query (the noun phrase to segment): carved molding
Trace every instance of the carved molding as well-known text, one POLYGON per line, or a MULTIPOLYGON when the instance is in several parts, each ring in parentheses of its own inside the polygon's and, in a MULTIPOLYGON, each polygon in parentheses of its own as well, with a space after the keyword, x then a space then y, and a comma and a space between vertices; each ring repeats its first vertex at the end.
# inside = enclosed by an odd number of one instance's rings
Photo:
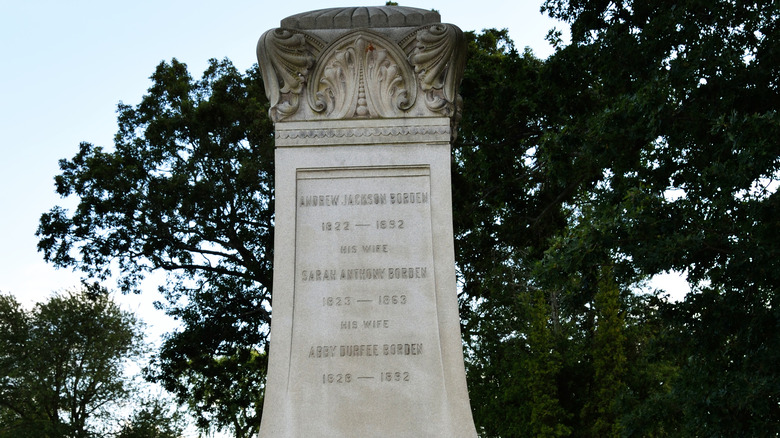
POLYGON ((385 118, 402 116, 415 102, 417 90, 414 73, 407 61, 404 53, 396 43, 387 40, 380 35, 363 30, 347 34, 330 45, 320 56, 308 86, 308 97, 310 106, 315 112, 324 114, 328 119, 361 118, 385 118))
POLYGON ((270 103, 269 117, 275 122, 291 116, 298 111, 300 103, 300 96, 306 83, 310 68, 314 65, 316 56, 324 45, 321 41, 305 33, 286 29, 273 29, 264 33, 258 42, 257 53, 262 73, 265 90, 270 103))
POLYGON ((331 128, 313 129, 287 130, 277 131, 277 139, 305 139, 328 138, 341 138, 382 137, 417 135, 450 135, 450 130, 448 126, 398 126, 394 127, 372 127, 350 128, 331 128))
POLYGON ((421 90, 425 93, 425 103, 430 110, 449 117, 454 116, 459 110, 460 103, 457 91, 465 66, 465 54, 463 48, 465 41, 459 28, 445 24, 438 24, 420 28, 416 33, 416 43, 410 61, 418 78, 421 90))
POLYGON ((394 144, 398 145, 411 144, 429 144, 449 142, 451 138, 451 130, 449 119, 442 117, 436 118, 417 118, 413 121, 408 119, 367 119, 323 120, 318 122, 302 121, 277 124, 275 143, 277 147, 322 146, 336 145, 343 146, 351 145, 394 144))
POLYGON ((311 32, 283 28, 270 30, 261 37, 257 51, 267 95, 271 105, 269 113, 272 121, 366 119, 420 117, 449 117, 455 124, 459 118, 460 98, 457 92, 465 64, 465 41, 459 28, 448 24, 428 24, 409 30, 400 39, 398 32, 372 30, 364 28, 343 31, 311 32), (333 41, 325 42, 321 39, 329 36, 333 41))

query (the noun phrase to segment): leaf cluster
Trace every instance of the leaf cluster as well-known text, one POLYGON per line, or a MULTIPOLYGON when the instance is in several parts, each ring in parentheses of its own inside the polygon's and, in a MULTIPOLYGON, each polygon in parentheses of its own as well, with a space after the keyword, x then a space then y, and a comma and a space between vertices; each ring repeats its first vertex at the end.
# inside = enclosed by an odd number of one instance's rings
POLYGON ((101 429, 101 421, 113 418, 116 404, 130 396, 130 386, 124 371, 128 361, 138 359, 143 352, 141 326, 133 315, 120 309, 105 294, 97 296, 74 292, 55 296, 28 312, 10 295, 0 295, 0 436, 86 437, 97 436, 101 429))
POLYGON ((101 279, 117 274, 123 291, 136 291, 142 274, 157 269, 175 272, 183 279, 208 281, 209 276, 232 276, 270 288, 270 255, 266 251, 271 234, 272 179, 268 170, 272 160, 269 150, 268 126, 263 126, 264 102, 258 89, 257 75, 244 77, 227 61, 213 61, 201 81, 192 82, 184 64, 173 60, 170 64, 162 63, 152 77, 154 84, 137 108, 120 104, 118 110, 119 128, 112 151, 83 142, 73 159, 60 161, 61 174, 55 178, 57 192, 62 196, 76 196, 81 201, 73 214, 57 206, 42 216, 38 234, 44 258, 58 266, 76 266, 90 276, 101 279), (235 105, 238 100, 247 105, 235 105))
POLYGON ((772 328, 777 322, 778 257, 776 239, 780 167, 775 139, 778 133, 777 6, 772 2, 681 2, 545 1, 544 11, 571 24, 572 41, 543 62, 518 53, 500 30, 472 36, 463 92, 465 107, 453 172, 457 249, 472 401, 484 436, 529 436, 547 431, 572 434, 650 436, 685 435, 762 436, 778 429, 776 396, 780 377, 768 364, 776 358, 772 328), (685 272, 694 290, 683 302, 670 303, 660 295, 638 295, 647 278, 669 271, 685 272), (548 339, 531 326, 539 294, 545 297, 548 339), (554 385, 544 373, 532 373, 534 360, 546 364, 556 374, 554 385), (534 399, 534 388, 545 387, 548 400, 534 399), (543 418, 555 418, 559 427, 544 428, 543 418), (547 416, 533 415, 533 407, 546 406, 547 416))
MULTIPOLYGON (((778 10, 776 2, 714 1, 546 0, 542 10, 570 24, 571 44, 555 40, 556 52, 545 61, 517 50, 504 29, 467 33, 469 53, 462 86, 464 111, 453 153, 452 181, 461 314, 471 398, 482 436, 770 436, 778 430, 780 382, 777 367, 779 257, 777 248, 780 115, 778 10), (684 272, 694 289, 682 302, 669 302, 662 293, 641 293, 648 278, 669 271, 684 272)), ((231 427, 238 434, 250 434, 259 423, 270 307, 273 212, 273 136, 257 67, 241 75, 226 61, 213 61, 201 80, 193 80, 184 65, 174 60, 157 67, 148 93, 137 106, 119 106, 119 131, 112 151, 84 143, 74 158, 61 161, 57 192, 80 199, 74 213, 57 207, 42 216, 38 233, 44 258, 58 266, 77 267, 96 279, 118 276, 123 291, 137 290, 143 274, 159 269, 170 273, 162 308, 182 322, 182 329, 169 335, 148 374, 195 411, 201 426, 231 427)))
POLYGON ((42 216, 38 230, 39 248, 45 259, 58 266, 79 268, 87 276, 101 280, 116 278, 123 292, 140 292, 142 277, 153 271, 167 271, 167 282, 159 288, 167 300, 157 305, 182 323, 181 330, 169 335, 147 376, 175 393, 180 402, 190 405, 203 427, 210 422, 219 427, 233 427, 235 432, 254 430, 259 423, 260 397, 257 392, 264 378, 264 352, 269 323, 273 245, 273 139, 260 72, 257 66, 242 75, 228 60, 212 60, 200 80, 193 80, 185 65, 175 60, 161 63, 151 77, 152 85, 138 105, 118 105, 118 131, 111 151, 83 142, 74 158, 60 161, 61 172, 55 180, 58 194, 78 198, 79 204, 73 213, 57 206, 42 216))

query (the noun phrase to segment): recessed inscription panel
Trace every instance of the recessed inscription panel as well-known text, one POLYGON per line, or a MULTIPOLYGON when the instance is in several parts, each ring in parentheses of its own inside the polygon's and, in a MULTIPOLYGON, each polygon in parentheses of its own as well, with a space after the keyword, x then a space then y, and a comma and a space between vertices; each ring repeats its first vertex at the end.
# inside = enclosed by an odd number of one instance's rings
POLYGON ((305 420, 300 432, 311 432, 320 427, 339 437, 339 428, 349 425, 349 434, 355 437, 356 427, 369 433, 376 425, 397 422, 399 435, 412 432, 424 435, 431 415, 439 403, 443 381, 439 340, 432 238, 430 168, 421 166, 299 170, 297 174, 295 280, 289 389, 295 408, 305 420), (422 411, 418 406, 431 406, 422 411))

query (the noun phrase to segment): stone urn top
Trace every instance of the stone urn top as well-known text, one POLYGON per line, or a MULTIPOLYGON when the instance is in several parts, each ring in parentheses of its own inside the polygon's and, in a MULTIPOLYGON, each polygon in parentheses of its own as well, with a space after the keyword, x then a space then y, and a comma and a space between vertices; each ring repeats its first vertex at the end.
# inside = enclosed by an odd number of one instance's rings
POLYGON ((305 30, 372 28, 408 27, 416 27, 429 24, 436 24, 441 22, 440 14, 434 11, 410 7, 392 6, 378 6, 376 7, 348 7, 323 9, 306 12, 294 15, 281 20, 281 27, 290 29, 305 30))

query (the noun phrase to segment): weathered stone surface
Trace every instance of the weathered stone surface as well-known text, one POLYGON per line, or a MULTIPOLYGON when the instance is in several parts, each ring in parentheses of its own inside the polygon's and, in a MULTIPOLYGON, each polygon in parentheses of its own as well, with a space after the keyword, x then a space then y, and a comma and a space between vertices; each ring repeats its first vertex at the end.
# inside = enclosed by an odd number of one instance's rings
MULTIPOLYGON (((460 31, 453 26, 427 23, 419 27, 386 28, 384 33, 358 25, 364 14, 372 27, 393 23, 412 8, 382 7, 316 11, 284 20, 297 28, 271 30, 261 38, 258 51, 276 124, 276 204, 273 313, 268 377, 260 437, 267 438, 290 437, 476 437, 465 382, 455 281, 450 174, 450 146, 461 58, 460 31), (386 12, 384 18, 375 18, 374 8, 386 12), (331 26, 321 33, 317 26, 331 26), (424 48, 404 50, 416 44, 424 48)), ((426 21, 427 10, 416 16, 426 21)))
POLYGON ((406 27, 414 27, 426 24, 433 24, 440 23, 440 16, 437 12, 415 8, 405 7, 381 6, 377 7, 352 7, 316 10, 294 15, 281 21, 281 27, 303 30, 342 29, 367 28, 406 27))
POLYGON ((267 95, 271 104, 269 114, 274 122, 304 120, 337 120, 353 118, 448 117, 457 122, 461 104, 457 89, 465 63, 465 41, 461 31, 454 25, 438 23, 438 13, 412 8, 387 7, 328 9, 297 15, 283 20, 281 28, 269 30, 259 40, 257 51, 267 95), (389 25, 396 22, 403 23, 401 27, 389 25))

